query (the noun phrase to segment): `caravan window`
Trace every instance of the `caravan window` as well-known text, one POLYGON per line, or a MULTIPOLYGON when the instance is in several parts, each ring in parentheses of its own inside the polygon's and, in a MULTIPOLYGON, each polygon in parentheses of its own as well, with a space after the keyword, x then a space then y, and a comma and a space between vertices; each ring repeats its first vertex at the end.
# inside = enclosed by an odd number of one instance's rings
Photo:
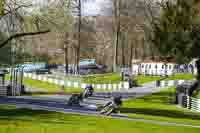
POLYGON ((151 63, 149 66, 149 69, 151 69, 151 63))

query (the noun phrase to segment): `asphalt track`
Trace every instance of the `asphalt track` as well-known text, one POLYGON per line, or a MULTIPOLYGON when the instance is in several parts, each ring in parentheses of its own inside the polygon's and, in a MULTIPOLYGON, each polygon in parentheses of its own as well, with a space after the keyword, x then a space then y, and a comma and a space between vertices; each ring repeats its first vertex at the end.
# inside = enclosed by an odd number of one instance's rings
MULTIPOLYGON (((79 105, 81 106, 68 106, 67 104, 68 98, 69 100, 70 95, 51 95, 33 96, 29 96, 9 97, 1 97, 0 100, 0 104, 5 104, 16 105, 17 108, 26 108, 36 110, 44 110, 58 112, 74 114, 89 115, 99 116, 101 117, 103 115, 100 115, 96 105, 99 104, 104 104, 109 101, 110 101, 110 97, 120 95, 122 96, 124 100, 128 99, 129 98, 135 98, 144 96, 153 93, 158 92, 164 88, 155 87, 154 83, 150 83, 145 86, 141 87, 133 88, 129 90, 125 91, 112 92, 112 93, 109 92, 95 93, 93 97, 89 97, 88 99, 84 99, 84 101, 79 105)), ((111 117, 117 119, 122 119, 134 121, 138 121, 148 123, 160 125, 171 126, 189 127, 194 128, 200 128, 200 125, 192 125, 184 124, 169 122, 157 121, 144 119, 142 118, 131 118, 125 115, 121 114, 111 114, 111 117)))
MULTIPOLYGON (((17 108, 26 108, 34 110, 43 110, 57 112, 72 114, 87 115, 91 115, 101 117, 106 117, 108 116, 103 116, 99 114, 99 113, 96 109, 95 104, 88 104, 87 102, 83 102, 79 108, 79 106, 75 107, 68 106, 67 107, 66 102, 59 100, 61 101, 53 100, 43 100, 35 98, 36 99, 17 98, 13 98, 1 97, 0 100, 0 104, 5 104, 16 105, 17 108)), ((177 123, 169 122, 157 121, 140 118, 131 118, 126 115, 120 114, 110 114, 112 115, 108 117, 111 117, 115 119, 120 119, 125 120, 136 121, 141 122, 154 124, 159 125, 168 126, 185 127, 196 128, 200 128, 200 126, 198 125, 193 125, 177 123)))

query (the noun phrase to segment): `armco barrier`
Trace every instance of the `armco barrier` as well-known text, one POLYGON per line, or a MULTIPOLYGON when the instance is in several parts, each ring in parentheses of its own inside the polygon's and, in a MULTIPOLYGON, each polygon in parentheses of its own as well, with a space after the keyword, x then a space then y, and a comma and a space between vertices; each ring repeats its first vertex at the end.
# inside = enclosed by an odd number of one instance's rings
POLYGON ((179 100, 182 100, 178 102, 180 103, 182 107, 187 108, 191 110, 196 112, 200 112, 200 99, 197 99, 189 96, 181 95, 179 96, 179 100))
POLYGON ((164 80, 160 82, 160 87, 165 87, 176 86, 181 84, 186 80, 164 80))
MULTIPOLYGON (((61 80, 50 78, 46 76, 43 75, 43 76, 30 73, 24 73, 24 77, 32 78, 33 80, 37 80, 50 83, 52 84, 61 85, 59 86, 65 85, 63 86, 78 88, 85 88, 87 84, 88 83, 73 82, 71 81, 61 80)), ((129 88, 129 83, 127 82, 121 82, 118 84, 92 84, 93 87, 97 89, 102 89, 117 90, 126 89, 127 91, 130 87, 129 88)))
MULTIPOLYGON (((32 78, 32 79, 41 81, 50 83, 62 86, 63 85, 69 87, 79 88, 83 88, 88 84, 86 83, 75 82, 71 81, 61 80, 50 78, 46 76, 43 76, 30 73, 24 73, 24 77, 32 78)), ((121 82, 118 84, 93 84, 93 87, 97 89, 103 89, 118 90, 123 89, 127 90, 131 87, 129 87, 129 83, 127 82, 121 82)), ((172 80, 166 81, 164 80, 160 82, 160 87, 165 87, 176 86, 181 84, 185 81, 183 80, 172 80)))

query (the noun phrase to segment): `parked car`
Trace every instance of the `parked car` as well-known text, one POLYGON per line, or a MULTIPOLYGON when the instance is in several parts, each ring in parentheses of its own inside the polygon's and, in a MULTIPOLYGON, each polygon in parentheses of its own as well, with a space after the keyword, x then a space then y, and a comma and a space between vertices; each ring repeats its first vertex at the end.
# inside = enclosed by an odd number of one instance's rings
POLYGON ((1 73, 8 74, 9 72, 7 69, 1 68, 0 69, 1 73))
POLYGON ((39 69, 34 72, 37 74, 51 74, 50 70, 48 69, 39 69))

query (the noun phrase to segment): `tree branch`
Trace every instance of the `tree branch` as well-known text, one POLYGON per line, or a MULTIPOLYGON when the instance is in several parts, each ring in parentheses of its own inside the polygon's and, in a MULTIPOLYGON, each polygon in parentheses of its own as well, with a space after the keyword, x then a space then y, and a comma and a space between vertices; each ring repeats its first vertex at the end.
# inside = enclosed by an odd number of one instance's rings
POLYGON ((7 39, 1 43, 0 44, 0 48, 4 47, 7 43, 13 39, 14 39, 26 36, 31 36, 41 34, 45 34, 49 32, 50 32, 50 30, 46 30, 44 31, 33 32, 25 33, 18 33, 14 35, 11 36, 7 39))

